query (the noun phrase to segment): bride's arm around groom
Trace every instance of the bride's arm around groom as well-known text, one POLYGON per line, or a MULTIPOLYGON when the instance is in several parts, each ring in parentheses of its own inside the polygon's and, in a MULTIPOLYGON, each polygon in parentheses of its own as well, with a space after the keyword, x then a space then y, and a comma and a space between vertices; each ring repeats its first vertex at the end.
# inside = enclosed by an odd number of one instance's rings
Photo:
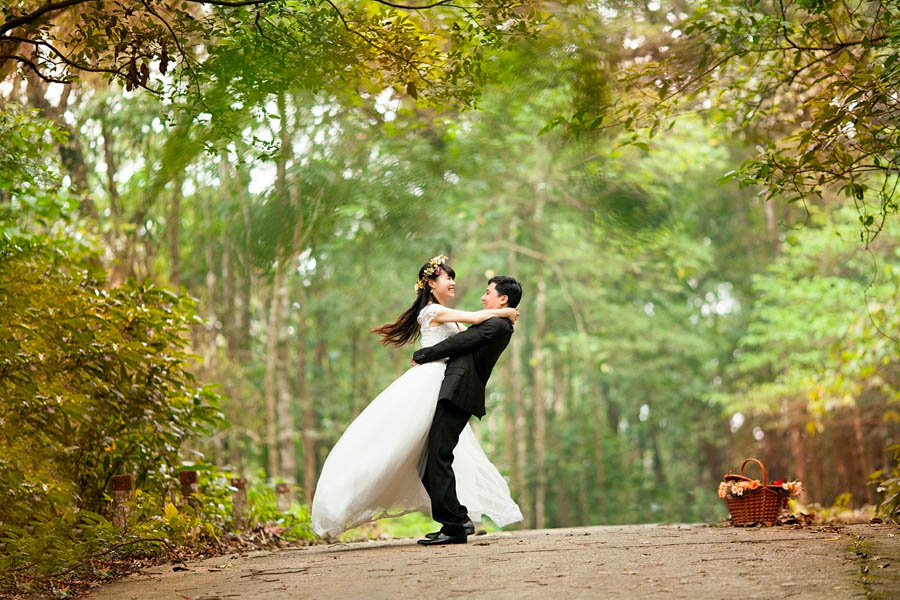
POLYGON ((417 364, 422 364, 439 360, 445 358, 453 358, 470 353, 498 336, 511 330, 513 325, 507 320, 496 317, 492 317, 483 322, 448 338, 436 345, 419 349, 413 355, 413 361, 417 364))

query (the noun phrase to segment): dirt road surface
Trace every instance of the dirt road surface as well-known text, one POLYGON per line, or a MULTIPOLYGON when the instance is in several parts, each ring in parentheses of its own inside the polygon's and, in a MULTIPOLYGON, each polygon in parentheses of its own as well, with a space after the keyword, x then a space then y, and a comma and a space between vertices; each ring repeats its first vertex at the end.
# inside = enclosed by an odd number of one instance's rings
POLYGON ((469 544, 434 547, 417 546, 414 539, 336 544, 213 558, 186 565, 189 570, 174 570, 172 565, 154 567, 120 582, 104 586, 88 596, 90 600, 200 600, 305 598, 309 599, 481 598, 522 600, 556 598, 688 598, 692 600, 745 598, 837 599, 841 598, 880 599, 900 598, 900 529, 892 525, 855 525, 796 529, 781 527, 753 529, 698 525, 664 524, 502 532, 469 537, 469 544))

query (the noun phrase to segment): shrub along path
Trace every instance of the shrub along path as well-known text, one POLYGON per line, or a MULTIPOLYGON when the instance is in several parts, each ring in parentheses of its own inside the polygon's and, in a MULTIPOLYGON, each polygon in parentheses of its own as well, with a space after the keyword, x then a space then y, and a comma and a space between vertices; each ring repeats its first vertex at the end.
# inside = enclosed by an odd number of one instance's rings
POLYGON ((735 528, 706 525, 664 524, 502 532, 470 537, 467 546, 420 547, 411 539, 316 546, 214 558, 187 565, 189 569, 174 571, 172 566, 151 568, 124 581, 105 586, 88 597, 92 600, 164 599, 301 598, 322 599, 373 598, 471 597, 524 599, 620 597, 629 598, 790 598, 795 599, 852 598, 895 598, 900 586, 900 529, 893 525, 853 525, 810 527, 735 528))

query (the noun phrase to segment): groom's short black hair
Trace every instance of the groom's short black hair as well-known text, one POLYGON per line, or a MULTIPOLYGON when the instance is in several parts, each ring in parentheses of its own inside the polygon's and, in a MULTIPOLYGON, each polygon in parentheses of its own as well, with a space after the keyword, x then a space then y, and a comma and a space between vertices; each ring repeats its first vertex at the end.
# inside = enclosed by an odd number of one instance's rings
POLYGON ((517 307, 522 297, 522 288, 519 282, 512 277, 506 276, 495 276, 489 280, 489 284, 494 282, 497 293, 501 296, 506 295, 508 299, 507 306, 513 308, 517 307))

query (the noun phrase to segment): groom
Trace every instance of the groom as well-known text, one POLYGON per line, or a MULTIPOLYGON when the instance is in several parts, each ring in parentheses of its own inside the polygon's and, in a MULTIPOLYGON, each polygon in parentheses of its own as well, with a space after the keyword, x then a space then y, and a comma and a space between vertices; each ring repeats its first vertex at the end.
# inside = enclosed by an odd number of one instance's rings
MULTIPOLYGON (((433 519, 443 524, 440 530, 417 542, 422 545, 463 544, 474 530, 466 509, 457 499, 455 477, 452 469, 453 453, 463 429, 473 414, 479 418, 485 415, 485 387, 495 363, 509 342, 514 330, 512 323, 506 319, 493 317, 433 346, 416 350, 411 361, 418 364, 449 358, 428 440, 426 465, 422 480, 431 499, 433 519)), ((512 277, 496 276, 491 279, 481 301, 485 309, 517 307, 522 295, 521 285, 512 277)))

